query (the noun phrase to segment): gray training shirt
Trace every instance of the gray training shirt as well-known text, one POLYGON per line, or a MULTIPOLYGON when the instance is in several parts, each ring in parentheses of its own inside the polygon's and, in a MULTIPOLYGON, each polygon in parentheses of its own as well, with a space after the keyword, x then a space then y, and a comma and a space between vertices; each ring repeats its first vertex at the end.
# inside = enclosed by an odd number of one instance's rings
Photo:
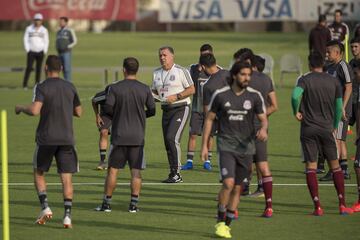
POLYGON ((224 87, 228 85, 228 81, 230 77, 230 72, 226 70, 219 70, 219 71, 212 75, 211 76, 208 81, 204 84, 203 89, 203 102, 204 106, 206 106, 210 104, 211 98, 215 91, 224 87))
POLYGON ((76 90, 73 84, 62 79, 58 78, 48 78, 34 87, 34 93, 33 102, 42 102, 43 104, 41 110, 39 123, 36 132, 36 143, 39 145, 74 145, 73 122, 73 118, 74 108, 80 106, 80 101, 76 90))

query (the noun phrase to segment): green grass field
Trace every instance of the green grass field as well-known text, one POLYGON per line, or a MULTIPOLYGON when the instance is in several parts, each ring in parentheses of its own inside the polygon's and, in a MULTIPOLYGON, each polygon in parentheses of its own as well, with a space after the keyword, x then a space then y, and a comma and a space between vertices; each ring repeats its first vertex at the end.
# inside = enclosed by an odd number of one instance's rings
MULTIPOLYGON (((84 117, 75 120, 75 131, 80 162, 80 172, 74 176, 75 192, 73 211, 73 229, 69 230, 62 229, 63 205, 60 185, 52 184, 48 186, 48 196, 51 208, 54 212, 54 218, 44 226, 37 226, 33 224, 40 210, 37 196, 32 183, 32 157, 34 149, 34 134, 38 120, 24 115, 16 116, 13 111, 16 103, 30 103, 33 92, 20 89, 23 73, 0 73, 0 109, 8 110, 9 144, 9 182, 19 184, 10 186, 10 223, 11 239, 155 239, 214 239, 213 226, 215 222, 218 172, 217 163, 212 172, 202 171, 197 152, 195 170, 183 173, 184 183, 175 185, 157 185, 167 174, 167 162, 161 132, 161 111, 158 107, 157 115, 147 121, 146 150, 147 168, 143 173, 144 184, 139 206, 141 210, 137 215, 126 212, 130 198, 128 170, 121 172, 118 180, 119 185, 113 197, 113 211, 109 214, 99 213, 92 211, 101 201, 105 172, 93 171, 98 161, 98 134, 95 124, 95 118, 91 108, 90 98, 101 88, 102 73, 75 73, 73 79, 78 88, 84 109, 84 117)), ((264 219, 259 217, 264 207, 264 199, 242 198, 239 208, 240 218, 232 224, 233 239, 265 239, 269 240, 308 239, 359 239, 360 213, 345 217, 338 214, 336 193, 331 184, 320 186, 320 195, 325 212, 323 218, 309 216, 313 208, 305 183, 304 168, 300 161, 299 126, 292 116, 290 109, 290 99, 291 89, 295 82, 297 75, 287 75, 285 88, 277 89, 280 110, 271 117, 270 122, 269 157, 275 183, 273 196, 275 213, 273 219, 264 219)), ((233 52, 241 47, 248 47, 259 53, 264 52, 272 54, 277 64, 281 55, 288 52, 298 53, 305 62, 307 51, 306 34, 281 34, 269 33, 249 34, 227 33, 116 33, 92 34, 78 33, 79 44, 74 51, 73 63, 75 67, 109 67, 120 66, 123 58, 127 56, 134 56, 138 58, 142 66, 154 67, 158 66, 157 51, 159 46, 169 44, 175 47, 177 63, 185 66, 197 61, 199 46, 206 42, 213 44, 219 65, 228 66, 233 52)), ((25 66, 25 56, 22 45, 22 33, 0 32, 1 67, 25 66)), ((346 190, 348 205, 352 204, 357 198, 352 162, 350 162, 352 177, 346 190)), ((56 168, 52 168, 47 177, 48 183, 59 183, 56 168)), ((144 71, 139 73, 139 78, 150 85, 151 79, 151 71, 144 71)), ((354 156, 354 136, 350 135, 348 143, 350 156, 354 156)), ((185 130, 182 140, 183 162, 186 154, 187 130, 185 130)), ((275 65, 275 82, 279 81, 279 65, 275 65)), ((53 44, 53 34, 50 53, 54 53, 53 44)))

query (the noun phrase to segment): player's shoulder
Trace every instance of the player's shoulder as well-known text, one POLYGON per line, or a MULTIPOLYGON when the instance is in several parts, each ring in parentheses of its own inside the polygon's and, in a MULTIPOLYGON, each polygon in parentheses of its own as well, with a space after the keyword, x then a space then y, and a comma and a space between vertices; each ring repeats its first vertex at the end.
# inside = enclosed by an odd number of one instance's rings
POLYGON ((159 68, 155 68, 153 71, 154 75, 155 74, 159 73, 162 69, 162 67, 157 67, 159 68))
POLYGON ((180 65, 176 64, 174 65, 174 69, 183 73, 186 72, 188 72, 188 69, 180 65))
POLYGON ((248 93, 248 94, 258 97, 262 98, 262 96, 260 92, 260 91, 257 90, 253 88, 248 86, 246 89, 246 90, 248 93))
POLYGON ((225 86, 225 87, 218 89, 213 93, 213 97, 211 98, 215 98, 216 96, 220 96, 218 97, 226 95, 230 90, 231 92, 231 90, 230 86, 225 86))

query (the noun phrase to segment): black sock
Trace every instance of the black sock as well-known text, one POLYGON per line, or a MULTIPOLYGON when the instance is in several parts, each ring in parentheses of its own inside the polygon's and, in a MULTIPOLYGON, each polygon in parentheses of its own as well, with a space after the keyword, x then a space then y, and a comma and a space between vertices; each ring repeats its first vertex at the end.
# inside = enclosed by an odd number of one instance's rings
POLYGON ((194 157, 194 153, 195 155, 194 151, 188 151, 187 156, 187 160, 191 160, 192 161, 194 157))
POLYGON ((106 156, 106 149, 100 149, 100 160, 101 162, 105 162, 106 156))
POLYGON ((130 205, 133 206, 137 206, 139 200, 139 196, 137 195, 131 194, 131 198, 130 205))
POLYGON ((220 222, 224 222, 225 220, 226 211, 226 207, 222 205, 219 204, 218 207, 217 221, 220 222))
POLYGON ((339 162, 342 170, 345 171, 349 168, 348 167, 347 159, 340 159, 339 162))
POLYGON ((208 151, 208 159, 206 160, 211 161, 212 159, 212 151, 208 151))
POLYGON ((263 191, 263 186, 262 179, 259 179, 258 182, 258 190, 263 191))
POLYGON ((72 199, 64 199, 64 204, 65 216, 70 216, 71 214, 72 203, 72 199))
POLYGON ((105 204, 109 205, 111 203, 112 197, 113 196, 110 196, 104 195, 103 202, 103 204, 105 204))
POLYGON ((230 226, 231 222, 235 217, 235 211, 229 210, 227 210, 226 215, 225 224, 228 226, 230 226))
POLYGON ((42 209, 44 209, 48 207, 48 203, 47 194, 46 192, 40 192, 39 191, 38 196, 42 209))

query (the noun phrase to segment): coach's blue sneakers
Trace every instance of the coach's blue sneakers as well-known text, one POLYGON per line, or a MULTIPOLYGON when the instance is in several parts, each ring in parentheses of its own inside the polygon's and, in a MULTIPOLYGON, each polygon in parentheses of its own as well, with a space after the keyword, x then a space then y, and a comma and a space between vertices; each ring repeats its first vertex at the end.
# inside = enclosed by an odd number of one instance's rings
POLYGON ((181 170, 192 170, 193 168, 193 161, 189 160, 188 160, 185 165, 184 164, 181 168, 181 170))
POLYGON ((211 171, 212 169, 211 162, 207 160, 208 161, 205 161, 204 165, 203 163, 203 168, 208 171, 211 171))

